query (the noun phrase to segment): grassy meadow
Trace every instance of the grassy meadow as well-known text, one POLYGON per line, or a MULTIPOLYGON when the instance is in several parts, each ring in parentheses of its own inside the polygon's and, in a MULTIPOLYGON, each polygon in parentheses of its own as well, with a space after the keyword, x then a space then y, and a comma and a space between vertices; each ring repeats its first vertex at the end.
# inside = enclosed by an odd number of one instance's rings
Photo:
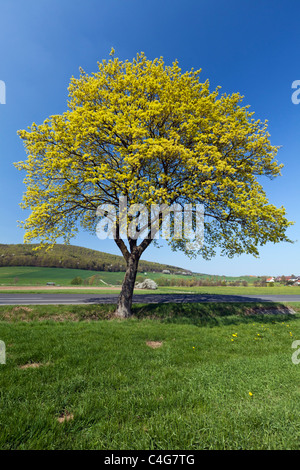
MULTIPOLYGON (((116 284, 120 283, 124 276, 124 272, 101 272, 81 269, 77 269, 42 267, 14 266, 9 266, 5 267, 0 267, 0 285, 5 286, 5 285, 22 286, 45 286, 49 282, 54 282, 62 286, 71 286, 71 281, 78 276, 85 280, 100 274, 100 278, 109 284, 116 284)), ((100 285, 104 286, 105 284, 99 282, 100 285)))
MULTIPOLYGON (((288 294, 300 292, 297 287, 256 287, 250 284, 246 286, 207 286, 189 287, 169 286, 159 287, 154 293, 170 293, 170 303, 152 304, 133 304, 133 318, 119 321, 113 317, 115 305, 0 306, 0 339, 6 344, 6 364, 0 364, 0 449, 44 449, 157 450, 250 449, 300 449, 300 366, 292 362, 293 341, 300 340, 300 303, 288 303, 296 313, 292 315, 262 313, 267 303, 208 303, 180 304, 172 303, 172 293, 267 294, 288 294)), ((109 293, 109 285, 120 286, 124 273, 61 268, 25 267, 0 267, 1 292, 5 292, 5 287, 13 286, 13 293, 25 286, 32 293, 39 287, 44 292, 57 292, 59 288, 46 288, 47 282, 54 282, 67 289, 62 292, 96 292, 109 293), (78 275, 87 283, 75 289, 70 282, 78 275)), ((163 277, 162 273, 147 273, 148 278, 163 277)), ((277 304, 268 303, 274 309, 277 304)))
POLYGON ((300 338, 300 304, 292 304, 296 315, 252 315, 243 304, 210 304, 180 305, 166 304, 153 306, 134 305, 134 318, 124 321, 111 318, 114 305, 68 306, 20 306, 0 307, 0 339, 5 342, 7 354, 6 364, 0 365, 0 449, 128 449, 132 450, 269 449, 300 449, 300 365, 292 363, 292 342, 300 338))

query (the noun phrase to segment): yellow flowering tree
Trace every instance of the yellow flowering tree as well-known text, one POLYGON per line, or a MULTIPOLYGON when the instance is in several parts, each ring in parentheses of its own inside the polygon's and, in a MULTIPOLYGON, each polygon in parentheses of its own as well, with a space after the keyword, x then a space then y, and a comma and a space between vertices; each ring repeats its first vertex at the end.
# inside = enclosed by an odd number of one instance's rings
POLYGON ((281 167, 275 159, 278 149, 270 143, 266 122, 255 120, 248 106, 242 106, 242 98, 239 93, 220 95, 219 87, 210 93, 208 80, 201 84, 199 77, 200 71, 182 72, 177 62, 167 67, 162 58, 151 61, 142 53, 130 62, 115 58, 112 51, 111 58, 98 63, 98 71, 90 75, 80 69, 80 78, 72 78, 69 87, 68 110, 62 114, 51 116, 39 125, 33 123, 28 129, 19 131, 28 155, 27 160, 15 164, 17 168, 26 172, 25 184, 27 188, 21 205, 31 211, 23 225, 25 229, 25 242, 39 240, 41 244, 53 244, 61 236, 68 242, 81 226, 94 231, 98 219, 96 213, 98 206, 105 204, 115 207, 117 216, 114 238, 126 261, 127 267, 118 303, 116 314, 123 317, 130 316, 134 285, 140 256, 153 240, 149 233, 140 241, 129 236, 126 241, 120 235, 119 202, 121 196, 126 197, 128 205, 141 204, 150 209, 150 204, 202 204, 204 208, 204 244, 192 254, 187 248, 185 240, 169 239, 172 249, 185 251, 189 255, 201 255, 208 260, 219 249, 222 255, 232 256, 243 253, 258 255, 258 246, 271 242, 290 241, 285 234, 290 223, 286 218, 285 209, 270 204, 258 179, 262 175, 272 178, 280 174, 281 167))

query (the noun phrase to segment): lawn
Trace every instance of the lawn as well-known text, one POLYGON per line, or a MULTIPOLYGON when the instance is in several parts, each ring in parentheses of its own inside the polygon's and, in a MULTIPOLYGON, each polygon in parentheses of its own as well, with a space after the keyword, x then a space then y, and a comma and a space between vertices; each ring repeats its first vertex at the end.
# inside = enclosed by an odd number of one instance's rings
POLYGON ((7 363, 0 366, 0 449, 118 449, 143 450, 162 449, 166 450, 229 449, 300 449, 300 365, 292 363, 292 342, 300 338, 300 304, 293 304, 297 315, 250 315, 242 304, 218 305, 216 310, 213 304, 179 305, 168 304, 155 306, 135 305, 133 319, 122 321, 109 318, 114 306, 64 306, 0 307, 0 339, 5 342, 7 349, 7 363))

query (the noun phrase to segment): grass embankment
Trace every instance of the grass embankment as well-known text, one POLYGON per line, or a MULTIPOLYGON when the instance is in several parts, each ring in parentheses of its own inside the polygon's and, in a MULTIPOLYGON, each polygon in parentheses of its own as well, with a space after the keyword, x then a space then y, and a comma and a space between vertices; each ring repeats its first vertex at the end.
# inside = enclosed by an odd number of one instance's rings
POLYGON ((300 366, 292 363, 292 342, 300 337, 300 304, 292 304, 297 315, 252 315, 248 305, 236 304, 166 304, 162 305, 134 305, 134 318, 124 321, 111 319, 114 305, 0 307, 0 339, 6 342, 8 363, 0 366, 1 407, 0 412, 0 449, 189 449, 300 449, 300 394, 299 390, 300 366))

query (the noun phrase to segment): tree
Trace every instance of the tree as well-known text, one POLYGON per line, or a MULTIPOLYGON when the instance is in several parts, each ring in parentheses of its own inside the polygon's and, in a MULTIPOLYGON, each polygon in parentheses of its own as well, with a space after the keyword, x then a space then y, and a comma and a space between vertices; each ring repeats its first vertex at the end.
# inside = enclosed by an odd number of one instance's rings
POLYGON ((81 285, 82 283, 82 278, 78 276, 76 277, 71 280, 71 285, 81 285))
POLYGON ((281 277, 280 283, 284 285, 286 284, 286 278, 283 274, 281 277))
MULTIPOLYGON (((110 59, 98 63, 98 71, 90 75, 80 69, 80 78, 70 78, 68 110, 60 115, 53 115, 39 125, 33 123, 30 128, 18 132, 24 143, 28 157, 26 161, 16 163, 16 168, 26 171, 25 183, 27 188, 21 206, 32 210, 23 225, 25 232, 24 241, 39 240, 41 246, 48 243, 51 247, 61 236, 67 243, 81 226, 93 232, 99 219, 96 214, 98 206, 105 204, 116 211, 114 239, 126 262, 126 269, 116 312, 121 317, 130 316, 133 292, 139 260, 162 224, 162 215, 158 216, 154 233, 146 225, 146 232, 140 241, 128 234, 121 236, 120 197, 126 197, 128 206, 141 203, 150 211, 151 204, 179 205, 192 204, 195 214, 195 203, 204 205, 204 244, 196 249, 190 249, 184 238, 177 240, 173 232, 168 241, 173 250, 181 250, 189 256, 201 256, 208 260, 219 250, 221 255, 232 256, 246 253, 258 256, 258 247, 268 242, 290 241, 285 234, 290 223, 286 218, 285 209, 270 204, 258 178, 264 175, 270 178, 278 176, 282 167, 275 159, 279 147, 271 145, 266 123, 254 119, 249 107, 241 105, 243 97, 238 93, 220 95, 219 88, 210 93, 208 80, 203 83, 199 81, 200 70, 182 73, 177 61, 170 66, 165 65, 163 58, 148 60, 142 52, 132 62, 116 59, 112 50, 110 59)), ((138 211, 128 219, 135 223, 138 211)))

